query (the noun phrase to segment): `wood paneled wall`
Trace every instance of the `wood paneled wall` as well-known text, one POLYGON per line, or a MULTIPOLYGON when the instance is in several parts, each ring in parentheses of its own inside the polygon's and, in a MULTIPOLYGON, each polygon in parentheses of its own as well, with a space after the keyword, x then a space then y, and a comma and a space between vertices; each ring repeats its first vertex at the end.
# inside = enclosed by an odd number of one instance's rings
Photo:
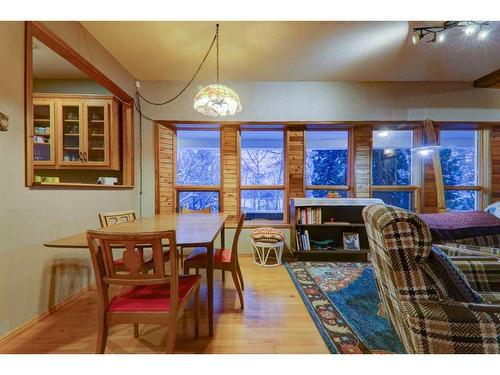
POLYGON ((240 168, 239 133, 237 127, 223 127, 221 133, 221 165, 222 163, 221 184, 222 189, 220 196, 223 211, 230 215, 230 219, 236 220, 239 214, 240 208, 240 196, 239 192, 240 176, 240 168))
POLYGON ((155 201, 155 209, 156 213, 169 213, 174 212, 175 202, 174 182, 175 172, 174 170, 175 166, 175 132, 171 129, 165 126, 159 124, 155 124, 155 166, 156 178, 155 201))
POLYGON ((494 127, 491 131, 491 145, 490 143, 491 151, 491 202, 500 201, 500 128, 494 127))
POLYGON ((371 165, 372 143, 372 126, 360 126, 353 129, 353 135, 354 139, 353 144, 354 172, 353 181, 354 197, 367 198, 371 197, 371 165))
POLYGON ((305 130, 289 130, 287 133, 288 157, 289 162, 288 167, 288 176, 289 198, 305 197, 304 167, 305 155, 304 156, 305 140, 305 130))

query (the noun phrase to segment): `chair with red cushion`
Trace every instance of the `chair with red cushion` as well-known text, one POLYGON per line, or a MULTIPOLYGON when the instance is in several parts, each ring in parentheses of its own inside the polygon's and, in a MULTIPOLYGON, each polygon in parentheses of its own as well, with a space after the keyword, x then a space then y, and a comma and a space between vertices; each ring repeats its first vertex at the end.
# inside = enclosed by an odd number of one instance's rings
POLYGON ((108 326, 114 324, 134 324, 134 335, 138 337, 138 323, 168 325, 168 331, 166 349, 167 354, 173 352, 175 344, 177 322, 182 315, 190 299, 194 295, 195 321, 195 336, 198 337, 199 319, 199 289, 201 276, 197 275, 179 276, 177 264, 178 258, 174 231, 166 231, 136 234, 122 233, 107 233, 103 231, 87 231, 87 237, 95 275, 98 298, 98 331, 96 347, 96 353, 104 353, 108 334, 108 326), (168 240, 170 268, 170 274, 166 274, 164 261, 163 246, 164 240, 168 240), (146 268, 141 249, 145 246, 150 247, 152 251, 151 268, 146 268), (121 289, 114 297, 109 298, 109 285, 122 285, 121 289), (122 261, 123 267, 117 267, 113 253, 122 250, 122 261))
MULTIPOLYGON (((244 290, 244 285, 241 271, 238 260, 238 240, 244 223, 245 215, 241 213, 233 240, 232 249, 216 249, 214 252, 214 269, 225 271, 230 271, 239 296, 241 307, 243 310, 244 306, 244 302, 242 290, 244 290)), ((194 249, 184 262, 184 274, 188 275, 191 268, 195 268, 197 276, 200 268, 206 269, 208 261, 206 248, 199 247, 194 249)))

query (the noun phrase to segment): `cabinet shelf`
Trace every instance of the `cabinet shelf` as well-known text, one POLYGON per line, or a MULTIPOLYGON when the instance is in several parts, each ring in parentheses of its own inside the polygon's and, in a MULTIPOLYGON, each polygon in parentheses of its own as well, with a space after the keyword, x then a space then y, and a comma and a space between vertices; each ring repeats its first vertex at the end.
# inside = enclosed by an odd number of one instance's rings
POLYGON ((80 148, 78 147, 63 147, 65 151, 66 150, 80 150, 80 148))
POLYGON ((104 137, 106 135, 104 134, 90 134, 90 136, 100 137, 104 137))
POLYGON ((50 145, 50 142, 34 142, 35 145, 50 145))
POLYGON ((80 135, 81 134, 68 133, 64 133, 64 136, 72 136, 79 137, 80 135))
POLYGON ((34 136, 45 137, 50 137, 50 134, 44 134, 38 133, 34 133, 34 136))
POLYGON ((50 122, 51 120, 50 118, 46 119, 47 118, 34 118, 34 122, 42 121, 45 122, 50 122))

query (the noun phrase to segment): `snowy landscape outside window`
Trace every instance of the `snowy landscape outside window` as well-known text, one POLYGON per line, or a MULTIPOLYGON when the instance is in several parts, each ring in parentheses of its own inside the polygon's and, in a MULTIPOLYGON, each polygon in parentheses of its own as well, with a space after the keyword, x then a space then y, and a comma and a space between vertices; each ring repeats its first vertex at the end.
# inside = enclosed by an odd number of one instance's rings
POLYGON ((473 210, 478 209, 479 197, 479 191, 473 189, 479 187, 478 162, 478 156, 479 134, 478 130, 442 130, 440 133, 440 155, 445 193, 446 208, 450 210, 473 210))
POLYGON ((348 181, 348 131, 336 131, 332 130, 324 131, 308 130, 305 132, 306 138, 305 176, 306 192, 306 197, 322 198, 326 198, 329 191, 334 191, 338 193, 343 197, 347 197, 348 181))
POLYGON ((382 199, 386 204, 395 206, 410 210, 415 210, 414 201, 415 188, 412 184, 412 156, 411 149, 413 146, 413 130, 378 130, 373 132, 372 169, 372 197, 382 199))
POLYGON ((176 170, 176 186, 179 210, 184 207, 193 210, 198 210, 209 207, 216 213, 219 209, 220 167, 221 163, 220 156, 220 131, 178 130, 176 134, 177 143, 176 146, 177 151, 176 170))
POLYGON ((242 130, 241 135, 241 169, 240 173, 241 181, 241 210, 246 213, 246 220, 284 220, 284 131, 260 131, 242 130))

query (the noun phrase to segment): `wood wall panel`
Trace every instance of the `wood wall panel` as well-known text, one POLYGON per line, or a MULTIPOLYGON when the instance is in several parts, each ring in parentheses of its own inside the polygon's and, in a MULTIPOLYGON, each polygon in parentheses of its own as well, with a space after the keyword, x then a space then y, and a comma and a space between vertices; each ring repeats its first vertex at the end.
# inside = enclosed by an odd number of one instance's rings
POLYGON ((239 137, 238 129, 234 127, 224 127, 221 132, 221 143, 222 177, 221 182, 222 186, 221 199, 221 206, 224 212, 228 214, 230 219, 236 220, 239 214, 240 208, 239 186, 240 182, 240 172, 239 137))
POLYGON ((299 198, 305 196, 304 167, 305 163, 304 146, 305 148, 305 134, 304 130, 287 130, 288 158, 288 176, 289 198, 299 198))
POLYGON ((171 129, 159 124, 156 124, 156 139, 155 143, 156 151, 156 195, 156 213, 173 213, 175 208, 174 199, 175 199, 174 188, 175 165, 174 160, 175 146, 174 148, 175 136, 175 132, 171 129))
POLYGON ((354 174, 353 178, 354 184, 354 196, 360 198, 367 198, 371 197, 371 165, 372 143, 372 128, 369 126, 359 126, 354 129, 353 134, 354 140, 353 144, 354 150, 353 149, 354 165, 354 174))
POLYGON ((494 126, 491 131, 491 194, 491 199, 490 204, 496 201, 500 201, 500 128, 494 126))
POLYGON ((435 175, 433 164, 433 160, 428 158, 422 162, 423 166, 423 182, 421 198, 421 213, 438 213, 437 194, 435 175))

